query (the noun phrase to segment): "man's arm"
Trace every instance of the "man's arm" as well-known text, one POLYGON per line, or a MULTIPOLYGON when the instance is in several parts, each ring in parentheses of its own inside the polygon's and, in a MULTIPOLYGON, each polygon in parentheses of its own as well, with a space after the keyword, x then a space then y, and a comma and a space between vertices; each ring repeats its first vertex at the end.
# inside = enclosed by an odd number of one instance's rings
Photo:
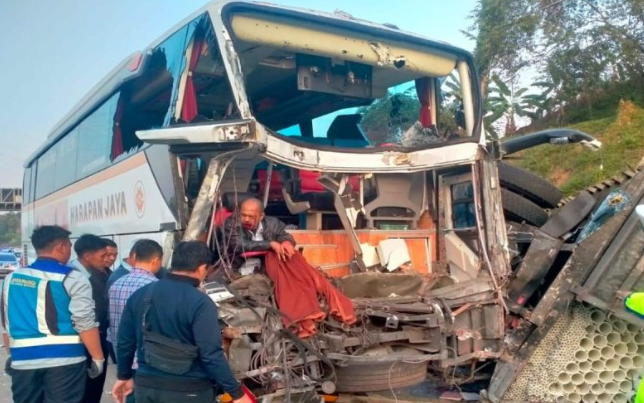
POLYGON ((92 328, 92 329, 81 332, 79 334, 82 342, 93 360, 101 361, 105 359, 101 346, 100 336, 98 328, 92 328))
POLYGON ((228 250, 236 255, 244 252, 257 251, 271 251, 270 240, 259 241, 255 241, 248 239, 244 236, 243 229, 238 223, 236 218, 233 216, 226 220, 224 227, 223 239, 224 244, 228 243, 228 250))
POLYGON ((274 225, 275 230, 275 241, 279 243, 288 242, 295 246, 296 243, 292 235, 286 232, 286 226, 283 222, 276 218, 272 218, 271 225, 274 225))
POLYGON ((128 299, 120 321, 118 330, 116 351, 117 359, 117 380, 127 380, 132 378, 132 367, 137 347, 136 324, 137 323, 135 310, 137 298, 133 295, 128 299))
POLYGON ((7 354, 10 355, 10 341, 9 336, 8 334, 3 332, 3 343, 7 354))
POLYGON ((214 382, 235 399, 241 399, 244 395, 239 382, 233 376, 223 351, 222 344, 221 334, 218 322, 218 318, 217 309, 213 301, 204 296, 200 303, 196 306, 192 312, 192 330, 196 345, 199 349, 200 359, 204 367, 214 382))
POLYGON ((63 284, 70 298, 69 308, 74 329, 78 332, 81 339, 93 360, 103 360, 104 356, 102 351, 98 329, 98 323, 96 322, 94 301, 92 298, 92 288, 90 282, 83 274, 76 270, 72 270, 65 279, 63 284))

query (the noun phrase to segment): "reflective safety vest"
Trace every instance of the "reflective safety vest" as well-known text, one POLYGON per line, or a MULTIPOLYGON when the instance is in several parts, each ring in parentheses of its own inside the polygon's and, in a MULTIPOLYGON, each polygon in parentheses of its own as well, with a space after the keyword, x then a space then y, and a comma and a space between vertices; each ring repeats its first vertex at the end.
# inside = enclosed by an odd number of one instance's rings
MULTIPOLYGON (((644 292, 634 292, 627 296, 624 301, 624 305, 626 310, 634 314, 644 320, 644 292)), ((635 403, 644 403, 644 382, 640 380, 635 399, 635 403)))
POLYGON ((5 305, 4 318, 10 341, 11 357, 15 367, 19 367, 20 362, 35 360, 43 360, 84 357, 85 349, 78 334, 73 327, 69 306, 71 299, 63 285, 63 281, 72 269, 52 260, 46 259, 38 259, 31 266, 17 270, 6 277, 3 286, 5 305))
POLYGON ((627 296, 624 303, 626 310, 636 315, 642 319, 644 319, 644 292, 634 292, 627 296))

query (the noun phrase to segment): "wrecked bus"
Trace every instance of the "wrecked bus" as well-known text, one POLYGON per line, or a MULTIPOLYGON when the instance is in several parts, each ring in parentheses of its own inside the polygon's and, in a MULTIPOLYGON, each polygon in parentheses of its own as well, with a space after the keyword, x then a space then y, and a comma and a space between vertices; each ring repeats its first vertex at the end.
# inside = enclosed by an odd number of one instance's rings
MULTIPOLYGON (((260 3, 234 1, 211 3, 176 26, 153 45, 125 60, 63 119, 25 165, 23 235, 36 225, 53 223, 69 227, 74 238, 88 231, 115 240, 124 254, 136 238, 152 238, 164 245, 166 260, 178 240, 202 239, 218 254, 217 269, 226 274, 220 282, 205 286, 219 307, 232 370, 265 401, 319 401, 323 399, 372 399, 384 392, 401 401, 405 396, 438 397, 453 386, 493 401, 579 399, 595 378, 587 380, 575 352, 590 365, 589 352, 618 341, 612 330, 627 329, 631 337, 617 366, 595 387, 597 394, 624 394, 621 383, 640 375, 635 358, 644 339, 633 320, 612 299, 637 286, 639 265, 624 265, 629 286, 603 296, 603 306, 578 269, 571 275, 575 259, 586 259, 583 271, 588 275, 612 241, 610 234, 588 247, 625 215, 642 196, 642 179, 633 172, 611 183, 629 195, 625 208, 577 245, 579 232, 608 194, 607 209, 613 212, 619 193, 586 192, 560 205, 561 191, 543 179, 501 161, 503 156, 537 144, 582 143, 596 148, 600 145, 590 136, 569 130, 540 132, 501 143, 485 137, 479 82, 471 55, 464 50, 406 32, 394 26, 368 23, 341 12, 330 14, 260 3), (241 200, 252 195, 265 202, 266 213, 290 225, 299 252, 353 301, 360 320, 350 327, 328 318, 318 325, 317 334, 302 341, 282 326, 270 283, 250 256, 233 276, 221 220, 235 212, 241 200), (565 342, 575 366, 534 353, 562 341, 547 335, 565 334, 565 323, 581 324, 587 316, 596 327, 582 326, 575 335, 592 342, 565 342)), ((34 257, 27 238, 23 240, 26 256, 34 257)))

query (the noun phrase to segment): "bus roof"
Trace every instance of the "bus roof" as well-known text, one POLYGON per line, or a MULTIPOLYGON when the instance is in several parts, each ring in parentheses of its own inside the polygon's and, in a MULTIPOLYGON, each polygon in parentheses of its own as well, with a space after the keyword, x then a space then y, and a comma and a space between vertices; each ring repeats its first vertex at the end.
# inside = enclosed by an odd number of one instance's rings
POLYGON ((213 14, 223 15, 238 11, 248 10, 294 17, 304 20, 323 21, 328 24, 353 30, 366 32, 422 45, 438 48, 461 56, 466 59, 472 59, 471 53, 464 49, 449 44, 443 41, 430 39, 411 32, 403 31, 391 24, 376 23, 356 18, 339 10, 333 13, 324 12, 305 8, 289 7, 266 2, 259 2, 239 0, 218 0, 207 4, 194 12, 172 27, 143 51, 135 52, 120 63, 102 80, 98 83, 56 124, 48 135, 46 141, 25 161, 24 168, 28 167, 48 149, 117 90, 125 82, 137 76, 142 72, 148 56, 152 50, 179 29, 200 15, 206 12, 213 14), (136 64, 136 69, 130 68, 132 63, 136 64))

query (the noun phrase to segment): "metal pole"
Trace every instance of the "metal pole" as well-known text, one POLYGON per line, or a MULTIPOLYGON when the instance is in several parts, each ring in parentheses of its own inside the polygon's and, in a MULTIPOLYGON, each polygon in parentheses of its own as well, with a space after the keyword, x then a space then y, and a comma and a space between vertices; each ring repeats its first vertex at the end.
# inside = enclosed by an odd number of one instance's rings
POLYGON ((267 175, 266 179, 264 192, 262 201, 264 206, 266 206, 267 205, 270 191, 270 187, 271 183, 274 164, 270 163, 269 162, 267 169, 267 175))
POLYGON ((215 198, 217 192, 221 183, 222 178, 231 162, 233 161, 237 154, 242 153, 248 149, 242 149, 223 153, 212 158, 209 163, 208 169, 189 219, 188 224, 183 237, 183 241, 197 240, 206 227, 215 198))
POLYGON ((474 107, 472 95, 472 84, 470 80, 469 67, 465 61, 459 61, 457 65, 460 81, 463 101, 467 135, 472 136, 475 121, 474 116, 474 107))

